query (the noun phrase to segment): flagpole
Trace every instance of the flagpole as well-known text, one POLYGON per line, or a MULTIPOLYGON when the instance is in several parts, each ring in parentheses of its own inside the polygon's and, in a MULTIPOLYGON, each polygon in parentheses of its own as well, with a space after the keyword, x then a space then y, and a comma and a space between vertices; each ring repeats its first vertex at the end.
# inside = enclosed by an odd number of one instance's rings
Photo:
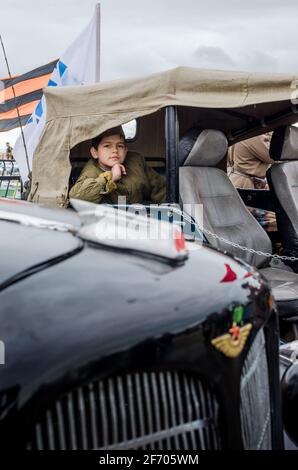
MULTIPOLYGON (((30 178, 30 168, 28 154, 24 135, 23 131, 23 127, 21 121, 18 104, 17 101, 17 97, 15 91, 14 85, 12 84, 13 95, 14 97, 17 113, 20 129, 21 127, 21 132, 25 153, 29 180, 30 178)), ((5 49, 2 39, 2 37, 0 34, 0 39, 4 56, 8 72, 10 79, 12 79, 12 78, 5 49)))
POLYGON ((101 67, 100 58, 100 38, 101 14, 100 3, 95 4, 96 24, 96 63, 95 78, 96 82, 100 82, 100 65, 101 67))

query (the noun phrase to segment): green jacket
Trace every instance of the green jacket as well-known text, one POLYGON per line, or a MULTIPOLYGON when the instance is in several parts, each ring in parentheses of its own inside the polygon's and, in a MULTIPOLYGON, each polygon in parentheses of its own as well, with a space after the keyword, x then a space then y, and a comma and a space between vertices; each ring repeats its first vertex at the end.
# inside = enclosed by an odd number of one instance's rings
POLYGON ((146 163, 144 159, 140 154, 133 152, 128 152, 124 163, 126 170, 126 175, 122 177, 120 181, 112 182, 112 175, 111 171, 105 171, 100 168, 96 160, 92 159, 86 163, 78 179, 69 192, 69 197, 81 199, 92 202, 97 203, 118 204, 118 196, 125 196, 128 204, 149 202, 158 203, 166 202, 166 185, 165 178, 161 176, 150 167, 146 163))

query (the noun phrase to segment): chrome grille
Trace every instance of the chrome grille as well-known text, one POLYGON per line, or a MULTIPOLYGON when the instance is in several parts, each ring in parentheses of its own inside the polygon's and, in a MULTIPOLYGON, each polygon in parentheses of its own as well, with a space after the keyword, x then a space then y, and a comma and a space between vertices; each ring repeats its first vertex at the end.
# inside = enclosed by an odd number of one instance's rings
POLYGON ((129 374, 91 383, 84 387, 76 389, 59 399, 52 408, 48 409, 41 420, 36 424, 31 440, 26 449, 114 449, 177 450, 218 449, 220 445, 217 422, 217 414, 218 406, 214 396, 206 385, 196 376, 173 371, 158 371, 129 374))
POLYGON ((268 368, 265 345, 265 339, 263 330, 260 330, 256 336, 246 359, 242 373, 241 380, 241 408, 242 436, 245 449, 271 449, 272 445, 271 438, 271 426, 270 403, 269 387, 268 368))

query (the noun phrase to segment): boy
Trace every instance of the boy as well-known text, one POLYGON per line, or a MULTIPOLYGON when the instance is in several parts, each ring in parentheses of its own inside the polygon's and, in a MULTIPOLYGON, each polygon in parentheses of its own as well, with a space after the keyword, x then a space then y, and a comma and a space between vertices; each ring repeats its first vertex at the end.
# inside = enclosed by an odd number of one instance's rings
POLYGON ((133 152, 128 152, 123 131, 121 126, 103 133, 92 140, 90 152, 92 157, 85 165, 78 179, 70 191, 69 197, 81 199, 92 202, 97 203, 118 204, 118 196, 125 196, 127 204, 150 202, 161 203, 166 201, 166 190, 165 179, 148 166, 143 158, 140 154, 133 152))

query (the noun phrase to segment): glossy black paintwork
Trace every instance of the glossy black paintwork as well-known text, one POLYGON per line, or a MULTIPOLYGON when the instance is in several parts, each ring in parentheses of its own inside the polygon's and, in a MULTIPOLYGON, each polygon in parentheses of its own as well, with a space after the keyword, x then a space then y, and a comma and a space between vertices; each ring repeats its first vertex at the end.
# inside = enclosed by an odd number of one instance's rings
MULTIPOLYGON (((20 378, 20 369, 12 367, 19 362, 22 351, 26 351, 26 355, 22 357, 22 370, 26 381, 40 375, 43 369, 52 367, 52 361, 59 360, 59 368, 62 361, 76 361, 76 350, 92 355, 95 347, 97 357, 102 357, 139 343, 150 338, 170 333, 176 334, 196 324, 201 324, 211 314, 221 313, 233 303, 249 303, 255 287, 247 288, 248 281, 242 282, 241 286, 219 284, 216 279, 211 280, 218 268, 218 258, 222 256, 225 260, 229 259, 205 248, 196 253, 182 266, 175 268, 165 263, 104 249, 86 247, 82 253, 6 289, 1 295, 1 315, 2 323, 1 334, 10 358, 7 369, 9 380, 6 386, 13 386, 20 378), (193 273, 194 265, 201 256, 209 260, 209 272, 205 270, 194 279, 193 273), (14 329, 13 342, 9 336, 14 329), (38 297, 31 294, 38 291, 38 297), (194 290, 194 282, 198 288, 194 290)), ((231 319, 221 315, 214 324, 218 325, 215 334, 225 331, 231 319)), ((248 308, 248 317, 255 315, 252 307, 248 308)), ((6 372, 5 366, 2 372, 2 385, 6 372)), ((265 318, 264 313, 260 313, 262 323, 265 318)))
POLYGON ((1 253, 0 272, 0 290, 3 283, 22 271, 26 270, 33 266, 75 250, 81 245, 81 241, 70 233, 57 232, 53 232, 47 229, 29 228, 13 222, 0 221, 0 249, 1 253))
MULTIPOLYGON (((239 383, 243 361, 257 330, 269 320, 271 313, 268 306, 269 289, 257 272, 252 272, 243 264, 208 247, 192 251, 184 263, 174 266, 158 259, 85 244, 81 252, 7 287, 0 292, 0 338, 6 345, 6 364, 0 367, 0 395, 5 397, 0 408, 0 440, 7 445, 22 446, 29 437, 28 433, 33 424, 49 405, 70 389, 91 379, 119 374, 134 370, 173 368, 202 374, 213 386, 220 403, 220 418, 224 446, 237 449, 242 447, 239 410, 239 383), (253 330, 242 354, 237 359, 229 360, 211 346, 211 339, 227 332, 232 322, 232 308, 239 304, 245 305, 244 322, 253 322, 253 330), (222 282, 226 275, 228 264, 237 277, 231 282, 222 282)), ((70 234, 41 230, 40 239, 35 239, 35 245, 26 244, 26 254, 20 255, 27 262, 49 257, 82 242, 70 234), (34 245, 39 256, 34 255, 34 245)), ((10 234, 13 226, 17 226, 23 240, 30 240, 37 229, 3 222, 7 226, 6 234, 10 234)), ((6 268, 9 269, 9 253, 14 244, 4 236, 6 268)), ((25 266, 24 262, 19 264, 20 270, 25 266)), ((15 262, 14 271, 19 269, 15 262)))
POLYGON ((0 198, 0 211, 4 211, 36 217, 40 217, 49 220, 66 223, 76 227, 80 227, 80 220, 78 214, 72 210, 67 210, 56 208, 51 208, 44 206, 40 206, 29 202, 12 199, 0 198))
MULTIPOLYGON (((75 250, 81 245, 81 241, 70 233, 55 231, 24 226, 16 222, 8 222, 0 218, 0 252, 1 256, 0 265, 0 290, 3 283, 17 274, 34 266, 75 250)), ((9 215, 16 214, 16 219, 18 214, 64 223, 74 227, 74 229, 80 225, 80 221, 78 216, 75 212, 56 209, 50 209, 22 201, 18 201, 0 198, 0 212, 7 212, 9 215)))

